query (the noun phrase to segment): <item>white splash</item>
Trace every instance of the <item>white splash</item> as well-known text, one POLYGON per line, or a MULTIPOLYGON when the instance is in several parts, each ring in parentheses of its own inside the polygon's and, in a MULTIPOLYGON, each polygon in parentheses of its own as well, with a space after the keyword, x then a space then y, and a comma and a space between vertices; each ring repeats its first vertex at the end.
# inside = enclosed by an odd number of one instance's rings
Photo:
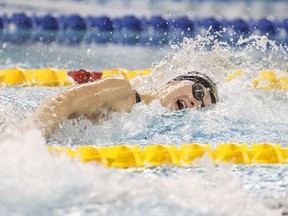
POLYGON ((199 171, 196 167, 188 169, 161 168, 149 170, 125 170, 109 169, 93 163, 85 164, 72 160, 65 155, 59 156, 51 155, 46 149, 44 140, 36 129, 31 128, 22 133, 17 133, 0 143, 0 162, 1 166, 0 173, 0 214, 8 216, 17 215, 128 215, 166 215, 170 213, 175 215, 275 215, 280 210, 272 210, 248 196, 239 180, 232 175, 232 167, 228 166, 215 167, 206 157, 198 163, 199 171))

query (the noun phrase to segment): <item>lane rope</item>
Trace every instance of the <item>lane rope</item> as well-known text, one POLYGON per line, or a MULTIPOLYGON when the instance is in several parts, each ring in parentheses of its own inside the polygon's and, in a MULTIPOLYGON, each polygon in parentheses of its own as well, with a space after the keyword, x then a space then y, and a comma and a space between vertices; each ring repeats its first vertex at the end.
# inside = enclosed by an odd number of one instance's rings
POLYGON ((168 44, 182 42, 184 37, 194 38, 195 36, 208 30, 219 40, 227 42, 231 45, 235 45, 235 41, 240 35, 244 37, 252 35, 264 35, 273 40, 288 44, 288 18, 272 18, 268 17, 254 18, 245 18, 239 17, 231 19, 214 17, 193 17, 187 16, 167 17, 159 15, 148 17, 139 17, 132 15, 128 15, 120 17, 98 16, 82 16, 77 14, 65 15, 50 15, 52 14, 41 15, 22 13, 15 13, 10 15, 4 14, 0 16, 0 41, 17 44, 34 43, 47 43, 56 42, 60 44, 76 45, 82 43, 94 43, 101 44, 112 43, 134 45, 166 45, 168 44), (228 30, 221 36, 214 33, 224 30, 228 30))
MULTIPOLYGON (((18 86, 25 87, 41 86, 58 87, 71 86, 85 83, 89 82, 93 82, 102 78, 103 77, 116 76, 120 76, 130 81, 137 77, 142 76, 147 76, 152 72, 152 68, 148 68, 133 70, 128 70, 121 68, 117 68, 100 71, 91 71, 86 69, 74 70, 57 69, 53 68, 34 69, 12 68, 10 69, 0 69, 0 87, 18 86)), ((257 78, 253 79, 249 87, 256 89, 269 90, 281 90, 288 91, 288 78, 287 71, 283 70, 278 70, 268 69, 266 70, 261 70, 257 78)), ((225 80, 229 82, 238 77, 242 76, 243 71, 238 69, 226 77, 225 80)))
POLYGON ((286 164, 288 160, 288 147, 283 148, 280 144, 262 143, 252 144, 249 149, 248 144, 238 144, 232 143, 218 144, 216 149, 212 149, 210 144, 201 145, 201 144, 194 143, 192 144, 182 144, 178 146, 172 145, 166 145, 158 144, 145 146, 142 150, 139 145, 120 145, 107 147, 91 146, 81 146, 75 149, 67 147, 61 147, 49 146, 48 149, 53 155, 65 154, 73 159, 77 159, 83 162, 96 162, 104 165, 108 167, 125 168, 136 167, 155 166, 168 165, 183 166, 197 163, 197 159, 199 159, 206 155, 210 158, 213 163, 218 163, 225 162, 235 164, 277 164, 279 163, 286 164))

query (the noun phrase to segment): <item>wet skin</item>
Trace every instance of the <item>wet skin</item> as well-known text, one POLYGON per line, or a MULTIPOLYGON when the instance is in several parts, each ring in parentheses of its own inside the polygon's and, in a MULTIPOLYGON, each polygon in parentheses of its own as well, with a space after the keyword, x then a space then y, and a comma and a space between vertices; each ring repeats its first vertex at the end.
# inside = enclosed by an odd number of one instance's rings
POLYGON ((161 91, 162 96, 159 97, 161 104, 163 107, 167 107, 170 111, 176 111, 184 109, 195 108, 201 107, 201 105, 207 106, 211 104, 212 103, 209 91, 209 89, 207 89, 202 85, 200 84, 202 87, 204 91, 204 96, 203 100, 198 100, 194 97, 192 89, 194 82, 188 81, 173 81, 169 83, 168 83, 166 88, 161 91))
MULTIPOLYGON (((94 123, 98 123, 101 119, 106 118, 110 112, 129 112, 135 104, 136 101, 134 89, 127 80, 120 78, 115 78, 111 77, 95 82, 74 87, 66 90, 52 97, 43 103, 36 111, 33 116, 33 120, 38 128, 42 131, 43 135, 47 138, 57 129, 62 122, 68 119, 84 116, 91 120, 94 123)), ((211 105, 211 100, 209 92, 210 90, 201 85, 204 91, 204 96, 202 100, 198 100, 193 96, 192 87, 195 83, 191 81, 174 81, 174 80, 154 91, 142 93, 139 92, 141 101, 148 105, 154 100, 158 99, 163 107, 167 107, 171 111, 175 111, 185 109, 211 105)))

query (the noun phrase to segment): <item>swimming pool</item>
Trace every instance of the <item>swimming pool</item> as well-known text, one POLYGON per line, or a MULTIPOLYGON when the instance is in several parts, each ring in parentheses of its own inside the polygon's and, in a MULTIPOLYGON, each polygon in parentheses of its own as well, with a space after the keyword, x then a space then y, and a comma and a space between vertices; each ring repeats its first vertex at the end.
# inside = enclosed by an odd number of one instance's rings
MULTIPOLYGON (((201 158, 196 165, 180 168, 166 166, 150 169, 137 168, 128 170, 108 169, 96 164, 84 164, 76 162, 65 156, 53 157, 47 152, 45 143, 38 132, 24 119, 28 118, 43 99, 60 91, 60 88, 35 87, 29 88, 10 87, 1 89, 0 98, 0 131, 1 135, 0 156, 0 211, 1 215, 172 215, 281 215, 285 210, 287 203, 287 165, 236 165, 222 164, 215 166, 208 157, 201 158)), ((217 81, 219 88, 220 103, 213 107, 201 110, 188 110, 175 113, 168 112, 156 102, 148 107, 140 103, 128 114, 114 113, 110 120, 100 125, 92 125, 88 120, 69 121, 62 126, 48 143, 66 146, 93 144, 109 146, 126 143, 137 145, 159 144, 208 143, 214 147, 218 144, 231 142, 252 144, 264 142, 277 143, 287 147, 287 95, 285 91, 257 90, 250 87, 254 79, 259 77, 259 72, 264 69, 273 69, 280 75, 280 70, 287 69, 287 47, 280 47, 272 44, 267 47, 267 41, 264 37, 248 39, 250 46, 236 48, 215 43, 208 51, 204 46, 207 36, 195 40, 189 40, 180 47, 174 50, 170 47, 153 48, 116 45, 99 46, 95 45, 82 45, 74 47, 60 46, 56 44, 45 45, 21 46, 6 43, 2 45, 0 63, 5 68, 17 67, 30 68, 39 68, 50 67, 70 69, 88 68, 98 70, 120 67, 131 69, 150 67, 154 63, 152 77, 142 78, 143 85, 154 88, 186 70, 198 70, 205 71, 217 81), (242 75, 228 82, 223 79, 238 69, 242 69, 242 75), (164 74, 164 79, 155 79, 159 76, 164 74)))

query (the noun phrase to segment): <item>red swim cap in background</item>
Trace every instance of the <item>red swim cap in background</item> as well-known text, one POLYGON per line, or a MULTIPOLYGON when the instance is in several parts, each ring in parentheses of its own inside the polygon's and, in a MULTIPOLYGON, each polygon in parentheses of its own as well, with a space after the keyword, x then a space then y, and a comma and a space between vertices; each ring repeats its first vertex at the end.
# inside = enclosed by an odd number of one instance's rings
POLYGON ((81 70, 72 71, 68 71, 68 76, 72 77, 76 84, 81 84, 96 81, 94 80, 98 80, 102 78, 102 72, 97 72, 91 71, 84 69, 79 69, 81 70))

